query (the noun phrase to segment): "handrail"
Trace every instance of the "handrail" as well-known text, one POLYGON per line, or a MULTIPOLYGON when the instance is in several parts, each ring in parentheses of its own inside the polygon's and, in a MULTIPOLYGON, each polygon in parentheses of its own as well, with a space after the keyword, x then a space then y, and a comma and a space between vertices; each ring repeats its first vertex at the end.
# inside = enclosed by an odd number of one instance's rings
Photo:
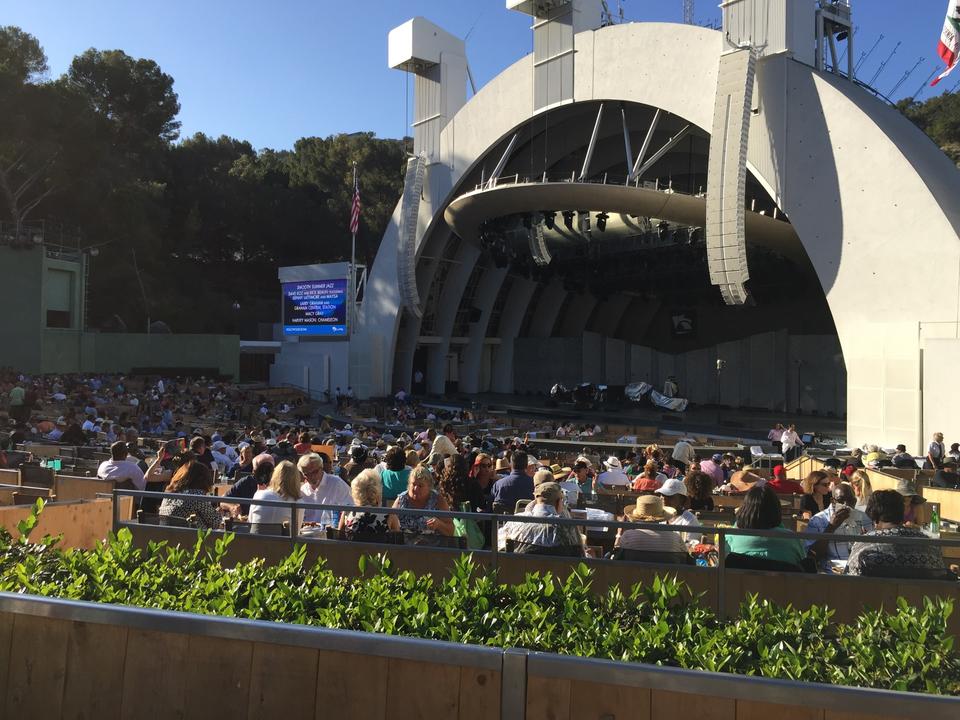
MULTIPOLYGON (((603 527, 611 529, 647 529, 659 532, 674 532, 721 536, 721 540, 728 535, 765 537, 781 539, 822 540, 827 537, 833 542, 864 542, 864 535, 847 535, 769 530, 684 525, 631 521, 604 520, 588 518, 575 518, 453 511, 377 506, 363 506, 227 497, 209 495, 210 502, 217 503, 292 508, 299 510, 319 510, 341 512, 363 512, 499 522, 503 523, 512 522, 580 527, 603 527)), ((945 547, 960 547, 960 539, 955 540, 939 538, 912 538, 869 536, 870 544, 915 544, 919 542, 928 542, 945 547)), ((139 497, 183 499, 183 493, 154 492, 125 489, 114 489, 114 495, 139 497)), ((190 499, 199 499, 194 494, 190 499)))

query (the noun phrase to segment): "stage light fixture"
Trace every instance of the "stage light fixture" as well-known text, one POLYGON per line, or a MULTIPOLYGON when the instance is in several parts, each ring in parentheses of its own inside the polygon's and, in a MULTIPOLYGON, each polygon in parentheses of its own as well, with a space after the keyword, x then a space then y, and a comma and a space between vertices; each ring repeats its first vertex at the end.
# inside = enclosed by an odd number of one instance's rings
POLYGON ((564 223, 568 230, 573 230, 573 223, 575 212, 571 210, 567 210, 562 212, 564 223))
POLYGON ((591 228, 590 217, 589 211, 581 210, 579 213, 579 231, 583 234, 588 234, 591 228))
POLYGON ((602 212, 596 215, 596 223, 598 231, 604 232, 606 228, 607 221, 609 218, 609 216, 606 212, 602 212))
POLYGON ((556 213, 553 211, 542 211, 543 218, 543 222, 547 229, 553 230, 555 226, 555 217, 556 213))
POLYGON ((838 33, 836 37, 838 41, 843 41, 847 39, 849 35, 848 31, 846 30, 842 30, 842 31, 838 33))

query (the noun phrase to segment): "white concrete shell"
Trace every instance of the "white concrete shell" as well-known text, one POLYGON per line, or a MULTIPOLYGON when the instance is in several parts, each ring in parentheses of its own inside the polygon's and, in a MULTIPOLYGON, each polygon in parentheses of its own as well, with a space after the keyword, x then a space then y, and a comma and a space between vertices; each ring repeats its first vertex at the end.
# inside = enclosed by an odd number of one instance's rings
MULTIPOLYGON (((847 368, 848 442, 906 443, 919 451, 926 436, 936 428, 952 436, 960 434, 960 417, 953 427, 923 427, 921 350, 928 335, 957 337, 960 324, 960 173, 932 142, 898 112, 851 83, 781 56, 763 59, 758 72, 748 158, 749 168, 789 217, 817 273, 833 315, 847 368)), ((665 110, 700 128, 711 128, 719 58, 724 46, 721 32, 685 25, 635 22, 577 34, 574 102, 605 100, 634 102, 665 110)), ((457 185, 478 159, 533 116, 532 59, 528 56, 504 71, 467 102, 443 131, 441 162, 428 167, 418 230, 421 282, 428 282, 434 271, 425 258, 439 257, 452 237, 442 218, 446 205, 468 189, 457 185)), ((397 279, 398 206, 374 263, 359 324, 352 343, 353 385, 360 396, 388 394, 398 385, 408 386, 420 324, 408 318, 401 324, 397 279)), ((457 250, 456 277, 444 284, 437 332, 441 336, 429 363, 428 386, 434 393, 444 390, 444 358, 459 296, 480 254, 463 246, 457 250)), ((550 334, 563 289, 515 286, 510 293, 513 317, 533 313, 530 335, 550 334)), ((484 327, 503 277, 487 280, 480 307, 484 327)), ((498 355, 491 378, 496 389, 508 388, 511 359, 498 355)), ((477 388, 479 331, 468 354, 466 388, 477 388)), ((565 331, 583 330, 588 318, 564 319, 565 331)), ((520 327, 513 321, 500 325, 507 338, 515 337, 520 327)))

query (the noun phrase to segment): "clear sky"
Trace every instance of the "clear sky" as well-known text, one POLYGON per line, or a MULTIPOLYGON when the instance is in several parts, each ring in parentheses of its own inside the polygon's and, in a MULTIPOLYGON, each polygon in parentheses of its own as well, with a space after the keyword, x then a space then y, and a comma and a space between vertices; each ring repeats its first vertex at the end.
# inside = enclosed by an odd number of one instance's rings
MULTIPOLYGON (((388 30, 420 14, 456 35, 467 36, 468 59, 479 86, 533 49, 529 17, 506 10, 504 0, 169 0, 157 4, 135 0, 0 0, 0 25, 16 25, 38 37, 47 52, 53 77, 65 71, 73 56, 90 47, 122 50, 135 57, 152 58, 173 78, 181 104, 182 136, 201 131, 214 136, 225 134, 250 141, 255 147, 290 148, 299 137, 369 130, 381 137, 401 137, 406 131, 406 74, 386 68, 388 30)), ((942 67, 935 51, 947 6, 946 0, 853 0, 858 58, 884 36, 875 50, 863 62, 857 76, 869 82, 899 41, 903 43, 873 84, 887 94, 922 56, 926 60, 892 96, 896 99, 914 94, 934 67, 942 67)), ((627 20, 680 21, 682 0, 622 0, 627 20)), ((697 0, 697 23, 719 22, 718 0, 697 0)), ((960 69, 934 89, 926 88, 920 98, 957 87, 960 69)))

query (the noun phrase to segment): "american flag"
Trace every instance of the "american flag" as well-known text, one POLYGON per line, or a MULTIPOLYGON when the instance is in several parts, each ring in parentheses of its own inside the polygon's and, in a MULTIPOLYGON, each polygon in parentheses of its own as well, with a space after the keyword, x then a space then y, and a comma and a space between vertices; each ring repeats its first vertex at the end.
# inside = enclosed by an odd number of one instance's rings
POLYGON ((361 206, 359 189, 356 177, 354 177, 355 183, 352 205, 350 223, 350 230, 351 234, 356 235, 358 231, 359 227, 360 212, 361 206))

